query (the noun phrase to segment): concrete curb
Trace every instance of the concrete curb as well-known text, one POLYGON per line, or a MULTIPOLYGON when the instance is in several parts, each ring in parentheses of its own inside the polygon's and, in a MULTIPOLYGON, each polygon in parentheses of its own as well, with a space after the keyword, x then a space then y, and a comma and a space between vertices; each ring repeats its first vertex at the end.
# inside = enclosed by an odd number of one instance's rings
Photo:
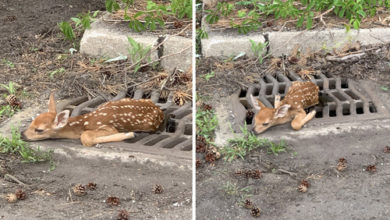
MULTIPOLYGON (((96 57, 101 57, 112 58, 116 57, 120 55, 128 55, 129 51, 130 45, 128 41, 128 37, 132 38, 139 43, 143 44, 145 47, 150 46, 156 46, 158 43, 158 38, 159 37, 143 33, 133 33, 126 30, 124 26, 111 25, 106 23, 101 20, 98 20, 91 25, 91 28, 86 30, 81 40, 80 45, 80 52, 89 56, 96 57)), ((154 59, 158 59, 157 51, 153 51, 150 58, 154 59)))
POLYGON ((284 54, 288 55, 296 45, 300 45, 302 50, 304 51, 309 48, 312 50, 317 51, 322 49, 331 50, 334 48, 342 48, 345 44, 359 41, 363 46, 390 43, 390 28, 375 28, 369 29, 351 30, 347 33, 345 29, 333 29, 306 31, 278 32, 252 32, 246 35, 239 35, 236 30, 228 29, 221 31, 212 30, 206 23, 204 18, 202 24, 203 29, 207 31, 209 36, 208 39, 201 39, 203 57, 219 56, 224 57, 235 56, 243 52, 245 52, 247 56, 254 57, 249 39, 251 39, 257 42, 264 42, 266 38, 264 36, 268 35, 269 49, 269 53, 274 56, 279 56, 284 54))
POLYGON ((140 150, 123 147, 124 143, 113 143, 105 144, 101 147, 98 148, 94 147, 85 147, 76 141, 72 140, 49 141, 35 142, 31 142, 30 145, 37 150, 38 146, 40 150, 47 151, 52 150, 54 154, 55 154, 69 158, 77 158, 89 160, 97 160, 118 161, 122 163, 128 163, 151 164, 164 167, 174 167, 181 170, 192 170, 191 157, 191 152, 182 152, 181 156, 176 156, 171 153, 167 152, 163 154, 159 154, 147 153, 147 150, 143 152, 140 150))
POLYGON ((170 72, 177 68, 184 70, 186 70, 191 67, 192 61, 192 47, 188 47, 188 45, 192 45, 192 39, 176 36, 158 36, 154 34, 146 32, 134 32, 129 29, 126 23, 110 23, 104 22, 101 18, 91 25, 91 28, 85 31, 80 43, 80 53, 93 57, 113 58, 122 55, 127 55, 128 57, 130 45, 128 41, 128 37, 133 38, 136 42, 140 43, 146 47, 149 46, 157 46, 165 37, 169 38, 162 45, 163 49, 162 54, 158 54, 158 50, 153 50, 150 57, 152 61, 165 56, 167 57, 161 60, 161 65, 166 72, 170 72), (181 51, 179 54, 173 54, 181 51))

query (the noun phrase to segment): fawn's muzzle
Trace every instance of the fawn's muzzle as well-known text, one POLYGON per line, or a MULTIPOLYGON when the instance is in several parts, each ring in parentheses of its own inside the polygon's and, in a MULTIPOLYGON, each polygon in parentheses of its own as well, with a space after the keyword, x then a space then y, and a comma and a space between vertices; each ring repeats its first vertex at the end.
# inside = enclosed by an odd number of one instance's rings
POLYGON ((24 133, 26 131, 22 131, 20 134, 21 139, 24 141, 28 141, 28 140, 24 133))

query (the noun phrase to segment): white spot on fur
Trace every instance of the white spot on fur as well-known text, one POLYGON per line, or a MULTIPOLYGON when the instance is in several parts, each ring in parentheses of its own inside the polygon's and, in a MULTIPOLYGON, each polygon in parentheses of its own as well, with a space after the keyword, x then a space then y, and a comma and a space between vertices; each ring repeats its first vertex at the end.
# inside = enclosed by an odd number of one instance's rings
POLYGON ((84 121, 84 126, 88 125, 89 123, 87 120, 85 123, 84 121))

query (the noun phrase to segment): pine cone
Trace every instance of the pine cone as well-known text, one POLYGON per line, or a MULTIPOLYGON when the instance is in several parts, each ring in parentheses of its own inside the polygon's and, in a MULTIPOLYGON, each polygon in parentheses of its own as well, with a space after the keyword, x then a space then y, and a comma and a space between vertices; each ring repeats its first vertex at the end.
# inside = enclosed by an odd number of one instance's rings
POLYGON ((128 220, 129 218, 129 213, 125 210, 120 210, 120 211, 117 217, 117 220, 128 220))
POLYGON ((78 184, 73 187, 72 188, 74 194, 78 196, 83 196, 87 194, 86 190, 84 186, 80 184, 78 184))
POLYGON ((11 107, 16 108, 21 108, 21 103, 15 95, 10 95, 6 97, 6 100, 11 107))
POLYGON ((120 203, 120 199, 117 197, 109 197, 106 199, 106 203, 113 206, 118 206, 120 203))
POLYGON ((248 199, 246 199, 244 203, 244 207, 248 209, 252 209, 253 207, 253 203, 248 199))
POLYGON ((251 212, 252 216, 257 217, 259 217, 261 213, 260 209, 258 208, 252 208, 251 212))
POLYGON ((18 200, 25 200, 26 196, 26 194, 23 190, 19 189, 15 192, 15 194, 18 200))
POLYGON ((164 190, 162 186, 158 184, 156 184, 153 189, 153 191, 155 194, 159 194, 163 193, 164 190))

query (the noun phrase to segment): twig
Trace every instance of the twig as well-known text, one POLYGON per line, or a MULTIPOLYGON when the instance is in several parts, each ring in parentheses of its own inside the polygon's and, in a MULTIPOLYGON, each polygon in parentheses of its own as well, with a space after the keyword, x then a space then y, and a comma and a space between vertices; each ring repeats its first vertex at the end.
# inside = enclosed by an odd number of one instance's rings
MULTIPOLYGON (((122 19, 108 19, 102 18, 103 21, 108 22, 125 22, 128 20, 122 19)), ((187 23, 192 23, 192 21, 190 20, 185 20, 180 22, 187 23)), ((176 22, 164 22, 164 24, 173 24, 176 22)), ((139 22, 144 23, 146 23, 146 21, 140 20, 139 21, 139 22)))
POLYGON ((352 54, 341 57, 335 56, 328 56, 327 55, 326 60, 331 61, 336 61, 340 62, 349 60, 354 59, 359 59, 363 56, 367 54, 365 53, 360 53, 356 54, 352 54))
POLYGON ((278 168, 280 169, 277 170, 283 173, 288 174, 291 176, 295 176, 298 174, 293 172, 292 172, 282 169, 278 168))
MULTIPOLYGON (((319 15, 313 18, 314 19, 320 19, 321 22, 326 26, 327 26, 326 24, 323 20, 323 16, 328 14, 329 13, 334 10, 334 6, 332 6, 332 7, 323 13, 322 13, 319 15)), ((295 20, 290 20, 285 22, 280 29, 279 32, 283 30, 287 23, 289 23, 298 21, 298 19, 293 19, 295 20)))
POLYGON ((71 191, 69 187, 68 193, 70 201, 73 203, 73 201, 71 191))
POLYGON ((28 185, 19 180, 15 177, 9 174, 5 174, 4 176, 4 180, 5 179, 9 181, 11 180, 19 184, 20 185, 26 186, 28 185))

